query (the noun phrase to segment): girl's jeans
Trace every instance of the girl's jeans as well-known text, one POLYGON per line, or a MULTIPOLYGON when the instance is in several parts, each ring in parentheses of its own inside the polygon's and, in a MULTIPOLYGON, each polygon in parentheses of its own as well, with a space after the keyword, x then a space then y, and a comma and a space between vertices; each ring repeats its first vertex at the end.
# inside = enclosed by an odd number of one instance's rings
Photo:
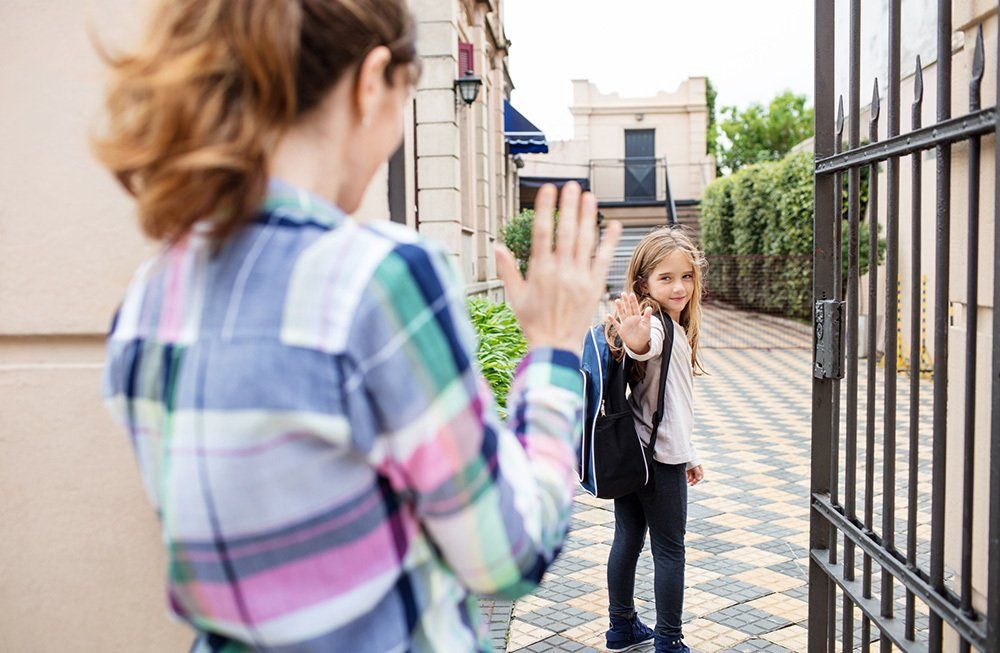
POLYGON ((686 464, 668 465, 653 461, 651 480, 644 488, 614 501, 615 523, 615 534, 608 563, 609 612, 612 616, 630 618, 634 611, 634 591, 636 567, 648 527, 654 564, 654 591, 657 617, 655 631, 661 637, 681 637, 685 556, 684 541, 687 511, 686 464))

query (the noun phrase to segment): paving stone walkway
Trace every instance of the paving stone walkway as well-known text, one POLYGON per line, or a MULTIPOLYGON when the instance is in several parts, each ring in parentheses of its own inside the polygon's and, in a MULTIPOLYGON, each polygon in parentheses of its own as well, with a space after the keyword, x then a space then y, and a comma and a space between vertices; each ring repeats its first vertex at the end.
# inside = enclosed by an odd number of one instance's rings
MULTIPOLYGON (((686 642, 698 653, 763 651, 800 653, 806 650, 811 377, 809 348, 781 349, 705 349, 703 358, 710 375, 696 379, 696 441, 705 467, 706 479, 689 493, 684 627, 686 642)), ((607 622, 606 563, 613 536, 612 503, 578 494, 569 538, 563 553, 535 594, 515 602, 506 647, 497 651, 538 653, 603 651, 607 622)), ((636 601, 639 614, 651 626, 654 622, 652 562, 647 543, 637 569, 636 601)), ((923 448, 920 514, 920 558, 926 556, 927 496, 929 489, 929 445, 923 448)), ((930 383, 922 393, 922 418, 930 418, 930 383)), ((900 398, 900 426, 905 429, 907 400, 900 398)), ((864 437, 864 384, 861 388, 861 441, 864 437)), ((905 485, 905 455, 898 463, 905 485)), ((898 516, 905 517, 905 502, 897 504, 898 516)), ((860 642, 860 612, 855 622, 860 642)), ((873 454, 881 469, 878 451, 873 454)), ((865 454, 862 442, 860 462, 865 454)))

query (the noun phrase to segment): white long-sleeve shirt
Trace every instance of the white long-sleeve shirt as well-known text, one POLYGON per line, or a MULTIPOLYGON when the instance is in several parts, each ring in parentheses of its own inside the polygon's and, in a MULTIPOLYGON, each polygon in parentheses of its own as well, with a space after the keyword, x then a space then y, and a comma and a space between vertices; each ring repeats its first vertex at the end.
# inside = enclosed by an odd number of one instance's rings
MULTIPOLYGON (((693 401, 693 370, 691 362, 691 348, 683 328, 671 319, 674 329, 673 345, 665 389, 664 412, 658 431, 653 457, 661 463, 670 464, 686 463, 688 469, 701 465, 691 437, 694 424, 693 401)), ((664 339, 664 330, 661 321, 654 317, 651 321, 649 350, 642 354, 636 354, 625 345, 626 354, 636 361, 648 361, 644 379, 636 385, 628 400, 632 408, 636 430, 644 443, 648 444, 652 426, 652 417, 657 407, 657 397, 664 339)))

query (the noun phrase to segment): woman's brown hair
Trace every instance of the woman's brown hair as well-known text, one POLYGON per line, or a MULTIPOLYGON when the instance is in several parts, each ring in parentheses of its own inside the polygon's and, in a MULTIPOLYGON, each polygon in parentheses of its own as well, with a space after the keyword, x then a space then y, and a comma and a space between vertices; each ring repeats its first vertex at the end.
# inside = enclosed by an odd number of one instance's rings
POLYGON ((95 154, 137 201, 142 230, 153 239, 172 240, 181 236, 197 221, 208 220, 211 235, 221 242, 251 217, 267 192, 267 154, 286 128, 318 105, 327 92, 374 48, 383 44, 391 50, 392 62, 386 73, 389 83, 398 64, 416 68, 415 31, 405 0, 157 0, 145 39, 134 53, 106 57, 113 75, 106 99, 107 123, 104 134, 94 139, 95 154))
MULTIPOLYGON (((684 329, 691 348, 691 362, 693 371, 698 375, 706 373, 698 357, 702 311, 701 301, 704 293, 704 273, 707 267, 706 259, 685 229, 679 226, 659 228, 646 235, 640 242, 633 253, 627 270, 624 292, 635 293, 641 310, 652 307, 655 312, 662 310, 658 302, 649 295, 648 279, 660 262, 675 251, 682 251, 690 258, 694 274, 692 296, 681 312, 679 323, 684 329)), ((625 355, 623 344, 612 321, 608 319, 605 323, 605 334, 612 354, 619 362, 625 355)), ((633 366, 637 378, 641 379, 645 371, 645 363, 639 363, 633 366)))

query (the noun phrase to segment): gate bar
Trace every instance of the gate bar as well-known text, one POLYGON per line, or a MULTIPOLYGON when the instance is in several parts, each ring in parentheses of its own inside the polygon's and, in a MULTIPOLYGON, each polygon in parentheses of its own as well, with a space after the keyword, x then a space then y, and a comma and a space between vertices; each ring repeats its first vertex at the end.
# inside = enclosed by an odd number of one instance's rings
MULTIPOLYGON (((833 78, 835 57, 835 6, 827 0, 814 0, 814 111, 815 156, 820 159, 833 153, 834 95, 833 85, 822 81, 833 78)), ((833 225, 839 226, 839 187, 834 194, 834 178, 828 175, 816 177, 814 187, 814 255, 813 298, 817 301, 833 298, 833 225), (835 197, 838 210, 834 216, 835 197)), ((813 377, 812 385, 812 442, 810 484, 812 494, 829 496, 831 489, 831 444, 833 393, 833 380, 813 377)), ((808 618, 810 626, 808 633, 808 653, 826 653, 829 639, 828 632, 833 623, 831 611, 835 603, 828 598, 834 587, 832 579, 814 557, 810 555, 808 618)), ((810 513, 810 550, 816 553, 830 548, 833 539, 831 525, 814 506, 810 513)))
MULTIPOLYGON (((973 509, 975 458, 976 375, 978 284, 979 212, 981 136, 974 136, 969 140, 968 159, 968 202, 967 247, 965 371, 963 471, 961 568, 961 606, 966 615, 975 615, 972 604, 972 561, 973 509)), ((981 84, 985 67, 982 24, 978 31, 973 59, 972 76, 969 87, 969 110, 979 110, 981 103, 981 84)), ((960 653, 969 653, 969 642, 963 638, 960 644, 960 653)))
MULTIPOLYGON (((867 349, 866 420, 864 519, 864 527, 868 533, 873 533, 874 503, 874 453, 875 449, 876 359, 877 286, 878 272, 877 260, 878 214, 878 163, 869 165, 869 204, 868 231, 869 253, 868 278, 868 323, 866 327, 867 349)), ((874 84, 869 131, 870 142, 878 142, 879 93, 877 77, 874 84)), ((872 558, 864 553, 863 560, 863 577, 862 594, 864 599, 872 599, 872 558)), ((865 611, 862 620, 862 649, 868 652, 871 642, 871 621, 865 611)))
MULTIPOLYGON (((943 595, 945 591, 944 572, 946 464, 948 358, 948 296, 950 285, 950 208, 951 154, 950 143, 939 143, 936 147, 936 201, 934 359, 935 376, 933 390, 933 450, 930 578, 933 589, 943 595)), ((952 23, 951 0, 938 0, 937 43, 937 120, 941 122, 951 118, 951 80, 952 62, 951 43, 952 23)), ((942 653, 943 642, 942 621, 941 615, 932 610, 929 619, 929 653, 942 653)))
MULTIPOLYGON (((830 457, 831 463, 831 481, 830 496, 834 503, 840 503, 840 425, 841 379, 833 378, 832 432, 830 457)), ((832 224, 834 257, 833 288, 835 298, 842 299, 841 279, 842 259, 842 231, 844 203, 843 198, 843 175, 837 172, 834 176, 834 185, 836 189, 836 197, 834 209, 834 220, 832 224)), ((845 120, 842 94, 838 99, 837 119, 835 129, 834 153, 842 149, 845 120)), ((829 561, 835 564, 838 560, 838 540, 835 531, 831 531, 831 545, 829 551, 829 561)), ((831 591, 835 591, 835 586, 831 584, 831 591)))
MULTIPOLYGON (((847 381, 848 396, 847 425, 845 433, 845 465, 844 509, 848 519, 856 520, 857 470, 857 428, 856 421, 857 347, 851 352, 857 330, 857 269, 856 252, 860 205, 860 169, 856 167, 848 170, 848 207, 849 247, 847 341, 848 366, 847 381)), ((860 141, 860 120, 861 0, 850 0, 849 97, 849 126, 848 145, 850 149, 858 148, 860 141)), ((844 592, 842 596, 842 642, 844 652, 853 650, 854 622, 854 610, 849 594, 844 592)), ((845 537, 844 542, 843 563, 844 579, 851 582, 855 580, 855 547, 852 541, 845 537)), ((834 274, 840 276, 842 270, 838 248, 838 263, 834 274)), ((834 233, 838 233, 843 229, 839 220, 834 233)), ((835 430, 834 439, 840 435, 835 430)))
MULTIPOLYGON (((898 282, 899 238, 899 157, 891 157, 887 163, 887 251, 885 279, 886 294, 884 399, 882 540, 883 546, 891 552, 895 552, 896 444, 897 372, 897 325, 899 311, 897 286, 898 282)), ((901 0, 891 0, 889 8, 889 36, 888 139, 898 136, 900 129, 900 64, 901 0)), ((880 587, 882 617, 890 619, 894 616, 893 576, 883 566, 880 587)), ((889 653, 892 644, 884 636, 880 641, 880 652, 889 653)))
POLYGON ((889 570, 900 583, 911 589, 917 597, 928 605, 931 615, 938 614, 940 620, 947 621, 952 627, 959 628, 970 634, 970 642, 979 649, 994 652, 986 647, 987 643, 985 625, 981 619, 973 619, 964 614, 950 594, 938 592, 920 573, 909 570, 904 562, 883 548, 877 539, 868 535, 856 524, 845 517, 837 506, 832 505, 827 496, 813 495, 812 506, 815 512, 831 522, 844 536, 873 557, 875 563, 889 570))
MULTIPOLYGON (((1000 309, 1000 284, 995 280, 1000 279, 1000 183, 994 182, 994 210, 993 275, 992 328, 991 395, 990 408, 989 501, 987 558, 988 562, 988 588, 1000 588, 1000 346, 1000 309)), ((1000 653, 1000 591, 989 591, 986 597, 986 630, 988 645, 985 651, 989 653, 1000 653)), ((1000 116, 994 123, 995 171, 1000 171, 1000 116)), ((1000 80, 1000 41, 998 41, 995 66, 996 80, 1000 80)), ((1000 107, 1000 83, 997 83, 996 102, 1000 107)))
MULTIPOLYGON (((834 297, 842 300, 842 231, 844 206, 842 173, 838 172, 834 175, 835 199, 832 227, 835 257, 833 275, 834 297)), ((833 402, 831 412, 831 451, 830 455, 832 484, 830 490, 831 501, 839 504, 840 473, 839 469, 840 453, 840 425, 841 379, 835 377, 832 381, 833 402)), ((829 608, 828 653, 834 653, 836 642, 837 610, 836 584, 830 582, 828 600, 829 608)), ((843 96, 839 95, 835 129, 834 154, 842 151, 845 120, 843 96)), ((831 524, 830 529, 830 545, 828 559, 830 563, 838 563, 838 534, 831 524)))
MULTIPOLYGON (((821 560, 820 563, 835 580, 845 595, 850 597, 858 606, 862 612, 864 620, 870 621, 877 618, 880 610, 879 601, 863 597, 863 590, 857 581, 849 581, 844 579, 845 570, 838 564, 832 564, 821 560)), ((893 642, 904 653, 924 653, 924 649, 914 642, 906 639, 903 626, 898 620, 893 619, 879 626, 882 636, 883 646, 890 646, 893 642)))
MULTIPOLYGON (((919 431, 921 358, 921 265, 922 215, 921 211, 922 187, 922 165, 920 152, 914 152, 911 156, 911 251, 910 308, 911 331, 910 336, 910 380, 907 524, 907 536, 906 555, 907 567, 912 571, 917 571, 917 483, 919 459, 919 431)), ((920 129, 923 94, 922 65, 917 54, 914 82, 914 99, 911 109, 911 129, 920 129)), ((906 598, 906 638, 915 640, 915 598, 913 592, 907 589, 906 598)))
POLYGON ((996 107, 989 107, 967 115, 941 120, 939 124, 932 125, 877 143, 851 149, 835 156, 830 156, 817 160, 816 169, 817 175, 826 175, 845 170, 858 165, 887 160, 891 157, 907 155, 941 145, 966 140, 972 136, 985 134, 993 132, 997 111, 996 107))

